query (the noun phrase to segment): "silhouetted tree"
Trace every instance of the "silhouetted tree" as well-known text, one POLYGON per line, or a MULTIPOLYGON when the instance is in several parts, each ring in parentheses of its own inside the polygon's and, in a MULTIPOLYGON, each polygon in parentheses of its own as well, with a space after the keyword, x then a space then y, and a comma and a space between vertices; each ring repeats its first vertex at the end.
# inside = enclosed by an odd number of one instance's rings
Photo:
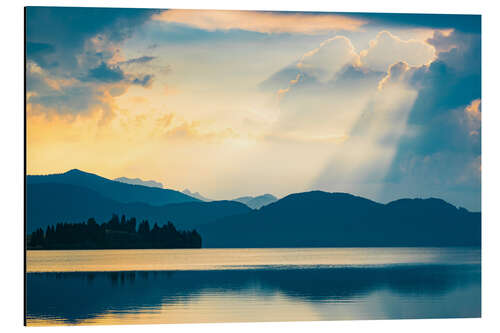
POLYGON ((149 223, 146 219, 144 222, 143 220, 139 226, 139 228, 138 232, 141 234, 146 234, 150 232, 150 228, 149 223))
POLYGON ((29 236, 28 247, 32 249, 76 249, 99 248, 197 248, 201 247, 201 237, 196 230, 188 231, 178 231, 171 221, 161 227, 156 222, 151 229, 149 223, 146 219, 140 223, 138 228, 135 227, 137 223, 135 217, 127 220, 124 214, 119 220, 118 215, 113 214, 110 220, 106 223, 99 225, 94 218, 89 218, 87 222, 77 223, 58 223, 47 227, 45 234, 41 228, 36 230, 29 236))

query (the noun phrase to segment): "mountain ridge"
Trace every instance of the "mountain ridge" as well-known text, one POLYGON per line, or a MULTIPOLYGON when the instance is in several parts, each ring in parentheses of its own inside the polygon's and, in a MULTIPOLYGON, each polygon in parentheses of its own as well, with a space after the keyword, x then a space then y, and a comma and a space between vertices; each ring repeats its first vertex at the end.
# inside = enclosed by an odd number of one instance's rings
POLYGON ((140 202, 144 202, 153 205, 162 205, 170 203, 196 201, 200 201, 197 199, 175 190, 130 184, 112 180, 95 174, 86 172, 76 169, 72 169, 64 173, 44 175, 27 175, 27 184, 44 183, 55 183, 70 184, 85 187, 95 191, 106 197, 123 203, 140 202))
POLYGON ((139 178, 117 177, 119 178, 114 178, 113 181, 116 181, 133 185, 140 185, 149 187, 164 188, 163 184, 159 182, 152 180, 143 180, 139 178))
POLYGON ((103 196, 99 193, 90 189, 72 184, 50 183, 27 184, 27 209, 26 214, 27 218, 26 229, 31 232, 40 227, 44 229, 48 225, 60 222, 82 222, 93 216, 99 222, 106 221, 114 214, 136 217, 138 221, 147 219, 152 223, 157 222, 160 226, 170 221, 182 229, 193 229, 198 225, 212 221, 224 216, 247 212, 251 209, 241 203, 230 201, 221 201, 205 202, 199 201, 172 203, 160 206, 156 206, 141 202, 122 203, 103 196))
POLYGON ((422 199, 400 199, 384 204, 361 197, 339 192, 333 193, 318 191, 306 192, 291 194, 258 210, 254 210, 241 215, 224 217, 209 224, 200 226, 199 232, 204 236, 204 246, 209 247, 340 247, 379 246, 481 246, 481 213, 468 211, 464 208, 458 208, 441 199, 432 198, 422 199))
POLYGON ((481 213, 455 206, 439 198, 401 198, 385 204, 347 193, 339 192, 312 191, 290 194, 278 200, 271 195, 241 197, 236 199, 246 200, 247 204, 233 200, 204 202, 177 191, 122 183, 75 169, 65 173, 42 176, 27 176, 27 231, 30 232, 39 227, 59 222, 81 222, 93 217, 100 221, 105 221, 114 213, 145 219, 162 224, 170 221, 183 229, 197 228, 203 238, 205 247, 306 247, 329 246, 338 247, 367 246, 481 246, 481 213), (271 202, 252 207, 251 200, 263 197, 271 202))
POLYGON ((214 200, 207 198, 202 195, 198 192, 192 192, 187 188, 186 188, 181 192, 183 193, 190 196, 200 200, 203 201, 214 201, 214 200))
POLYGON ((276 197, 269 193, 257 196, 247 196, 239 197, 231 200, 243 203, 251 208, 255 209, 259 209, 264 206, 268 205, 278 200, 276 197))

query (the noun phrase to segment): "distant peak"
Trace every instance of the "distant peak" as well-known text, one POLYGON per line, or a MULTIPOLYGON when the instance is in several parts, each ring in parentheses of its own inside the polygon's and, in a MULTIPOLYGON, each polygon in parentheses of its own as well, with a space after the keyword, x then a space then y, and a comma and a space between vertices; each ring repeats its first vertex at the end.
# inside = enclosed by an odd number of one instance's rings
POLYGON ((87 172, 85 172, 81 170, 77 169, 72 169, 68 171, 63 174, 90 174, 87 172))
POLYGON ((212 200, 205 197, 201 194, 198 192, 193 192, 187 188, 186 188, 181 192, 183 193, 194 198, 204 201, 212 201, 212 200))
POLYGON ((257 198, 268 198, 277 199, 274 195, 267 193, 265 194, 264 194, 254 197, 257 198))
POLYGON ((164 188, 163 183, 152 180, 143 180, 139 178, 138 178, 119 177, 112 180, 119 182, 134 185, 138 185, 150 187, 159 188, 164 188))
POLYGON ((71 169, 65 172, 52 173, 46 174, 33 174, 27 176, 30 176, 42 177, 67 176, 73 176, 90 175, 98 177, 97 175, 74 168, 75 169, 71 169))
POLYGON ((234 199, 233 200, 244 204, 253 209, 259 209, 262 207, 272 203, 276 201, 277 199, 276 197, 270 194, 262 194, 264 195, 255 196, 255 197, 251 196, 247 196, 241 197, 234 199))

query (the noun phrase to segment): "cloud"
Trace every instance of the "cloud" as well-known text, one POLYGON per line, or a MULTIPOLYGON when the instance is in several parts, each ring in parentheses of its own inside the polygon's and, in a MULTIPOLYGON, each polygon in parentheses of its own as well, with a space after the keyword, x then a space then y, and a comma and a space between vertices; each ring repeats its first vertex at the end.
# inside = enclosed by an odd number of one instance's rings
POLYGON ((95 111, 101 111, 104 118, 107 118, 113 115, 113 98, 122 94, 127 90, 130 85, 138 85, 149 88, 152 84, 154 76, 150 74, 143 75, 127 74, 122 71, 119 66, 108 65, 103 62, 98 66, 89 70, 87 74, 79 78, 63 78, 51 75, 49 71, 44 70, 34 63, 28 63, 27 78, 27 92, 31 95, 27 102, 33 106, 32 110, 38 110, 47 114, 52 113, 75 115, 80 114, 89 114, 95 111))
POLYGON ((470 104, 466 106, 465 110, 466 117, 466 121, 469 131, 469 135, 473 136, 480 137, 481 133, 481 99, 477 99, 473 100, 470 104))
POLYGON ((329 151, 331 158, 325 160, 310 188, 322 188, 326 190, 343 190, 370 196, 379 200, 392 200, 391 193, 398 196, 435 195, 447 198, 474 210, 477 205, 477 193, 480 189, 479 169, 481 128, 480 123, 480 61, 480 35, 437 31, 429 41, 403 40, 386 31, 381 31, 368 48, 358 55, 347 38, 342 37, 330 39, 261 83, 260 88, 272 90, 279 95, 279 116, 267 138, 284 141, 326 143, 316 138, 331 138, 329 151), (455 163, 451 168, 447 163, 455 163))
POLYGON ((346 76, 351 68, 360 67, 359 57, 354 48, 350 40, 344 36, 336 36, 322 42, 318 47, 307 52, 294 64, 286 67, 259 84, 259 87, 264 90, 269 89, 275 90, 279 101, 297 85, 309 86, 318 88, 318 84, 325 84, 336 79, 337 74, 346 76))
POLYGON ((119 66, 108 66, 105 62, 100 62, 102 63, 98 66, 89 70, 88 75, 81 80, 84 81, 94 81, 108 83, 112 83, 119 82, 125 79, 125 75, 119 66))
POLYGON ((48 43, 26 42, 26 54, 34 61, 40 64, 45 67, 52 67, 57 65, 57 62, 53 62, 49 63, 45 60, 45 55, 49 55, 54 53, 55 49, 53 45, 48 43))
POLYGON ((125 61, 120 62, 120 65, 141 64, 142 64, 150 62, 155 59, 156 59, 156 57, 150 56, 142 56, 140 57, 129 59, 125 61))
POLYGON ((289 65, 273 74, 265 80, 260 83, 259 86, 260 90, 270 92, 268 91, 274 92, 287 86, 289 82, 295 79, 301 73, 297 67, 297 63, 294 64, 289 65))
POLYGON ((481 33, 481 15, 468 15, 446 14, 406 14, 384 13, 353 13, 348 15, 351 17, 369 21, 368 23, 364 28, 368 29, 374 27, 378 28, 382 26, 406 29, 424 28, 443 29, 454 29, 454 30, 466 33, 481 33))
POLYGON ((89 81, 105 83, 128 83, 138 85, 145 87, 150 87, 152 84, 154 78, 153 74, 138 75, 132 74, 125 74, 118 65, 108 65, 103 62, 98 66, 89 70, 88 74, 80 79, 80 80, 84 82, 89 81))
POLYGON ((376 77, 386 73, 379 85, 380 90, 389 79, 393 80, 411 67, 417 67, 431 62, 435 56, 433 46, 424 42, 413 40, 405 41, 385 30, 378 33, 375 39, 370 42, 370 47, 358 54, 349 38, 339 35, 324 41, 318 47, 307 52, 294 64, 288 66, 274 74, 259 85, 262 90, 272 88, 277 91, 280 98, 291 91, 294 85, 298 83, 298 77, 304 82, 309 82, 308 77, 323 83, 336 80, 361 80, 366 76, 376 77))
POLYGON ((451 38, 450 39, 450 35, 455 32, 453 30, 445 32, 439 30, 435 30, 437 31, 434 31, 433 36, 427 39, 426 42, 431 45, 433 45, 437 53, 446 52, 450 51, 452 48, 456 48, 457 44, 455 40, 451 38))
POLYGON ((324 82, 333 79, 334 74, 338 72, 347 64, 360 65, 359 57, 355 51, 353 46, 350 40, 343 36, 336 36, 321 43, 319 47, 308 52, 302 56, 297 65, 300 71, 315 77, 319 80, 324 82))
POLYGON ((358 30, 362 25, 366 23, 365 19, 354 18, 343 15, 333 14, 318 14, 274 12, 242 11, 202 10, 186 10, 172 9, 153 15, 153 19, 169 23, 175 23, 188 25, 196 28, 210 31, 221 30, 230 30, 234 29, 258 32, 261 33, 286 33, 313 34, 326 33, 332 31, 344 30, 353 31, 358 30))
POLYGON ((86 111, 94 101, 91 97, 94 97, 94 93, 91 88, 83 87, 75 87, 67 90, 62 94, 49 94, 33 96, 30 100, 30 104, 40 104, 49 108, 53 108, 60 113, 73 113, 65 110, 75 110, 75 112, 86 111))
POLYGON ((136 77, 132 80, 132 84, 141 85, 139 86, 147 87, 151 87, 153 81, 154 75, 150 74, 146 74, 141 77, 136 77))
POLYGON ((443 196, 454 196, 456 201, 475 210, 480 210, 480 196, 469 193, 480 193, 480 174, 477 162, 481 155, 481 99, 480 35, 452 32, 449 36, 435 35, 433 43, 438 43, 446 49, 445 45, 455 45, 450 49, 439 53, 437 59, 430 64, 415 68, 406 74, 406 81, 418 90, 418 96, 409 115, 407 126, 413 130, 414 135, 405 137, 399 143, 397 153, 385 178, 389 182, 386 191, 396 193, 392 189, 398 189, 400 195, 405 187, 408 193, 420 193, 426 189, 428 193, 443 196))
POLYGON ((383 89, 385 85, 395 82, 400 82, 404 80, 405 76, 405 74, 409 71, 410 67, 406 62, 402 61, 401 61, 394 64, 390 65, 386 75, 380 81, 378 87, 379 91, 383 89))
POLYGON ((439 52, 439 61, 446 62, 447 67, 463 74, 476 74, 481 72, 481 39, 479 34, 464 33, 459 31, 452 31, 450 34, 446 35, 436 30, 433 37, 428 39, 427 42, 435 47, 439 52))
POLYGON ((165 137, 169 139, 180 140, 193 140, 207 142, 219 142, 226 139, 231 138, 235 138, 239 135, 231 128, 226 128, 222 130, 201 130, 201 122, 197 121, 185 121, 173 127, 168 129, 165 133, 165 137))
MULTIPOLYGON (((261 88, 270 87, 281 87, 275 90, 278 98, 280 111, 278 119, 273 128, 274 134, 268 137, 287 138, 301 138, 301 141, 314 141, 318 138, 332 138, 331 142, 344 142, 344 138, 351 136, 351 132, 355 126, 359 126, 359 118, 371 114, 366 109, 377 110, 372 104, 377 103, 385 104, 387 109, 396 112, 395 107, 404 105, 405 111, 409 109, 408 103, 414 102, 415 95, 403 78, 404 72, 408 70, 409 66, 406 62, 399 62, 381 71, 375 71, 361 63, 360 58, 349 39, 344 36, 336 36, 321 43, 319 47, 307 52, 293 65, 288 66, 273 75, 261 84, 261 88), (391 96, 384 99, 376 97, 378 88, 390 82, 393 87, 384 95, 391 96)), ((390 136, 380 134, 378 140, 394 141, 390 136)), ((389 127, 384 131, 395 131, 389 127)), ((398 138, 402 134, 398 132, 398 138)))
POLYGON ((125 39, 129 38, 134 30, 148 20, 156 11, 150 10, 99 8, 28 7, 26 12, 27 64, 26 88, 30 96, 29 103, 33 104, 30 109, 43 112, 75 115, 79 113, 88 114, 100 109, 104 117, 112 116, 113 97, 123 94, 131 84, 147 87, 152 85, 153 75, 149 74, 124 72, 119 63, 143 63, 149 61, 151 57, 140 57, 126 61, 122 59, 120 45, 125 39))
POLYGON ((369 48, 360 52, 361 61, 363 65, 378 71, 386 71, 389 66, 397 62, 403 61, 412 66, 418 66, 429 63, 435 58, 435 52, 432 46, 423 42, 415 40, 403 40, 387 31, 382 31, 377 34, 376 38, 371 41, 369 48))
POLYGON ((474 99, 465 109, 465 111, 467 114, 471 119, 480 121, 481 119, 481 99, 474 99))
POLYGON ((27 49, 27 57, 42 66, 53 64, 61 70, 71 70, 78 67, 79 63, 77 58, 83 53, 88 40, 100 34, 113 43, 118 43, 129 37, 137 26, 142 25, 156 11, 139 9, 97 8, 45 7, 28 7, 26 11, 26 35, 28 45, 36 46, 27 49), (50 45, 49 49, 45 48, 40 49, 40 45, 50 45))

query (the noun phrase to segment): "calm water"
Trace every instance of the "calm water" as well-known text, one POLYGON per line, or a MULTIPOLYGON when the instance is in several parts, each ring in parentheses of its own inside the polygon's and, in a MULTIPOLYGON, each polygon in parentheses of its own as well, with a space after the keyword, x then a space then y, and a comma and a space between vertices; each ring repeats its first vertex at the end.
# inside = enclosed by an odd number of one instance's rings
POLYGON ((110 250, 88 251, 27 251, 27 325, 179 323, 317 320, 480 317, 481 312, 481 254, 479 249, 461 248, 319 248, 315 249, 207 249, 185 250, 110 250))

